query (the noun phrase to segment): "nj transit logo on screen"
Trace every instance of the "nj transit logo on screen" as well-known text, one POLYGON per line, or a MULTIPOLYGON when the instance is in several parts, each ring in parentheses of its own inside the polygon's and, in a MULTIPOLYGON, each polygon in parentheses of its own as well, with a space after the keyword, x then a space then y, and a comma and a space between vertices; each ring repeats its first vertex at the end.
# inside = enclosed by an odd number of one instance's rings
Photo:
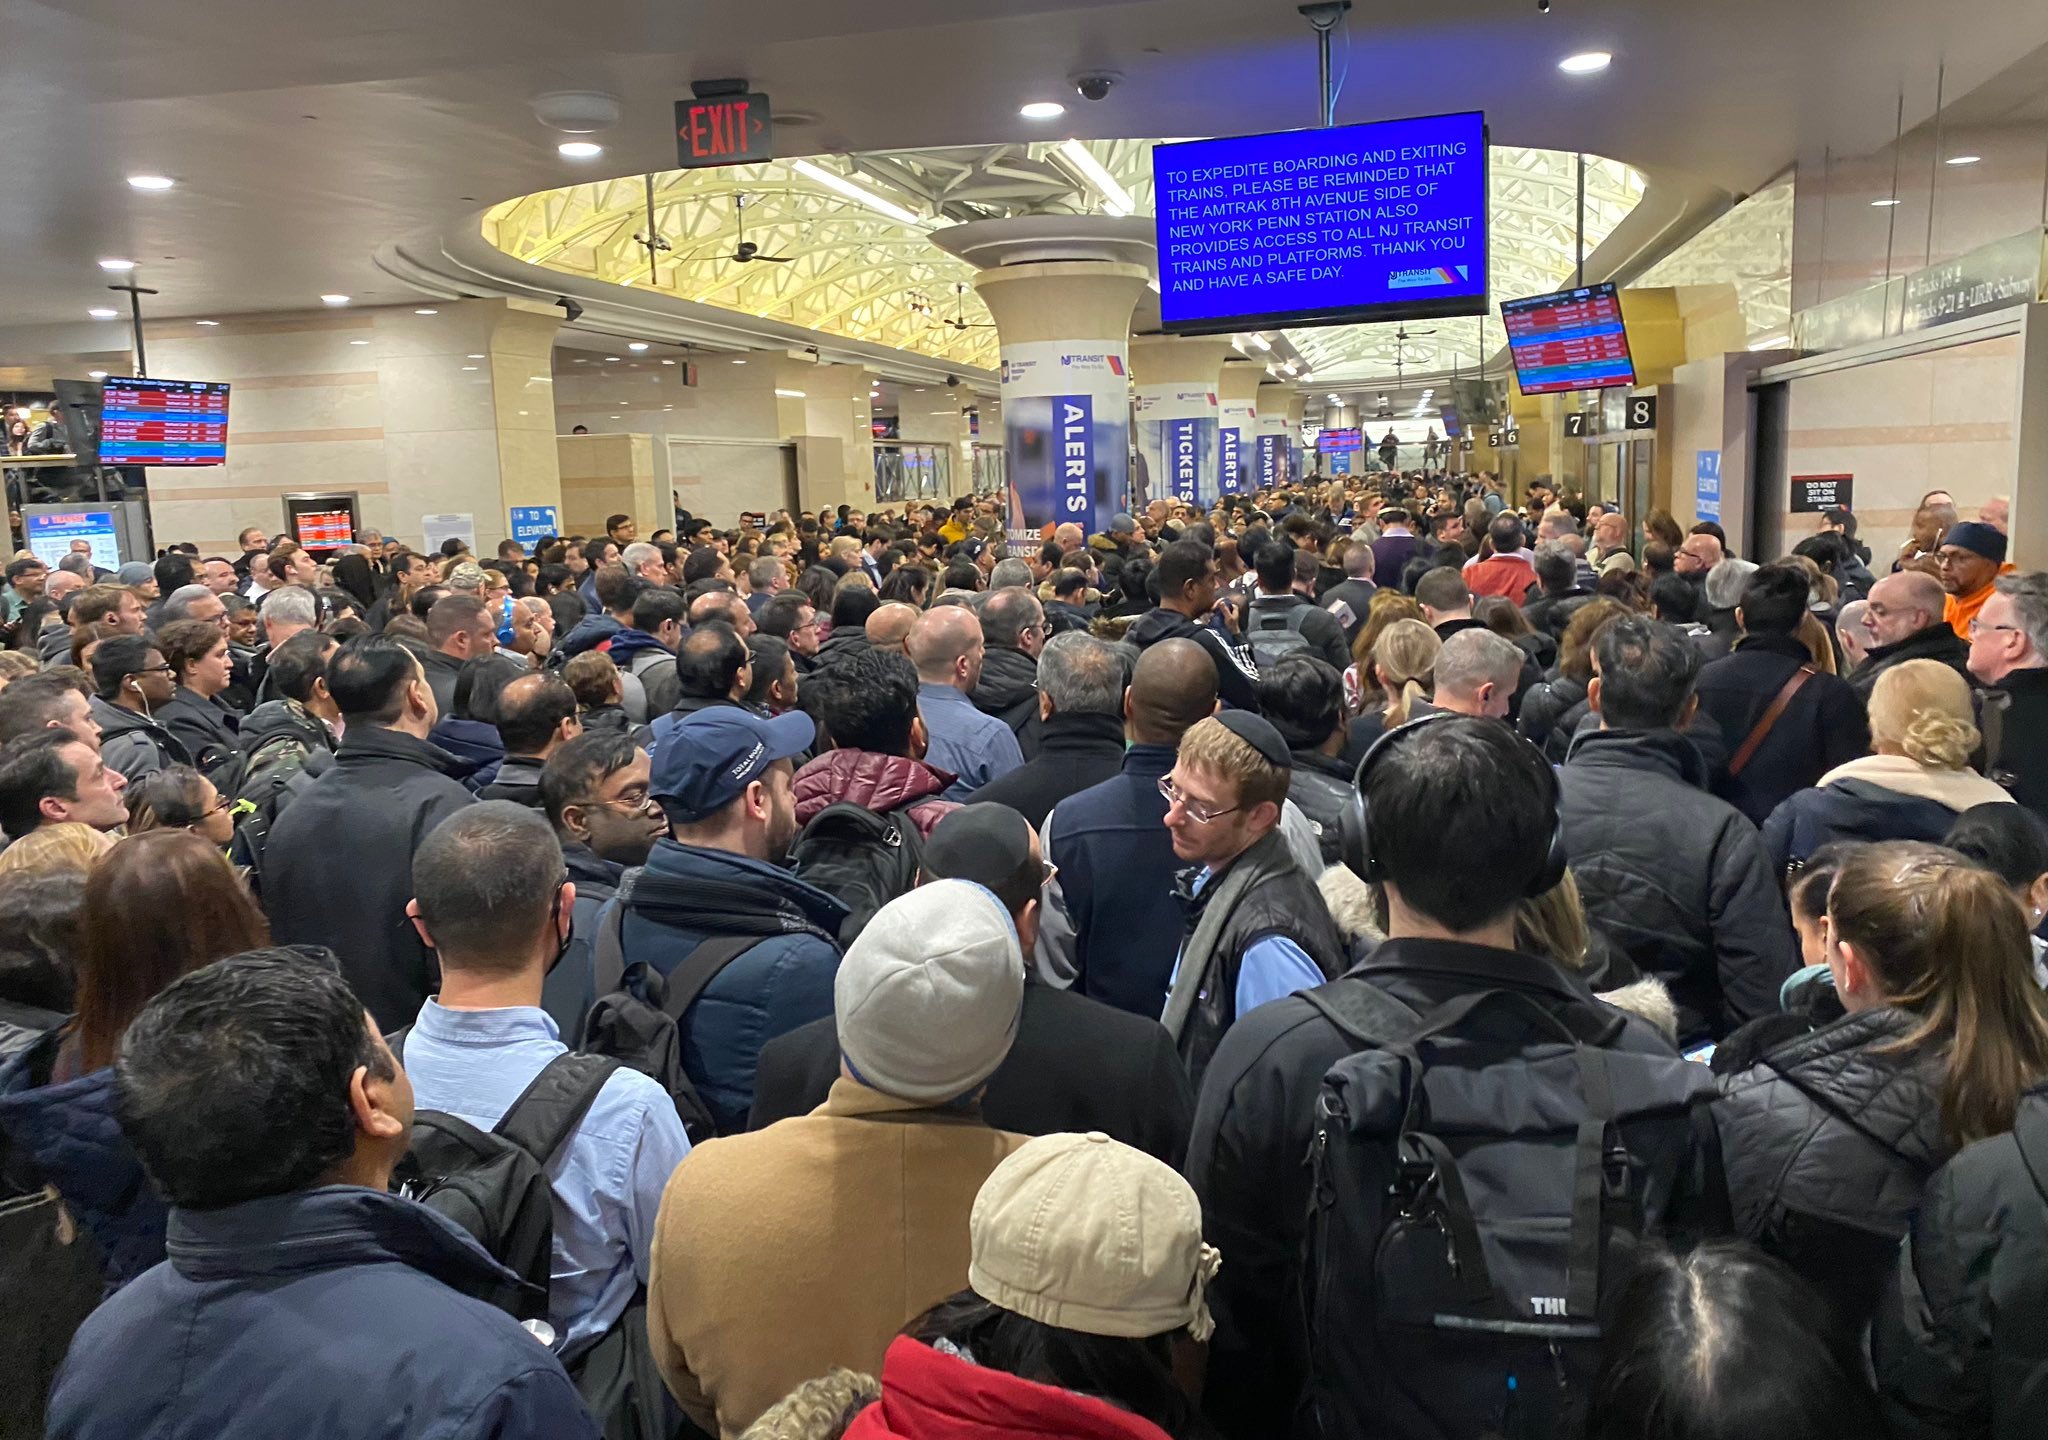
POLYGON ((1433 288, 1463 284, 1470 278, 1470 267, 1463 265, 1448 267, 1443 266, 1397 270, 1389 273, 1387 284, 1390 290, 1433 288))

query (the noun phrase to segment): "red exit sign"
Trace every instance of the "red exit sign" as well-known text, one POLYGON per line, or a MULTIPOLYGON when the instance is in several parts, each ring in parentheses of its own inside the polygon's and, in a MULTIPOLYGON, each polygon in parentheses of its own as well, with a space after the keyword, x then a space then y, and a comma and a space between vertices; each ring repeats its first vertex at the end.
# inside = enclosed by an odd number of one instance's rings
POLYGON ((765 93, 756 92, 677 101, 675 107, 680 163, 683 168, 699 168, 765 161, 774 158, 773 133, 769 98, 765 93))

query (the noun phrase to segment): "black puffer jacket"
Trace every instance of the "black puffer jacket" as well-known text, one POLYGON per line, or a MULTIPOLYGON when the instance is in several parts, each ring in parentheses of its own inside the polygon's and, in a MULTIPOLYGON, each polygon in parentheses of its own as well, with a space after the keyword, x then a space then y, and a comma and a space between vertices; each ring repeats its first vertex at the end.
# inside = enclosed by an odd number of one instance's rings
POLYGON ((1287 797, 1298 806, 1317 829, 1319 850, 1325 867, 1343 863, 1341 837, 1342 816, 1356 792, 1352 782, 1355 766, 1346 766, 1342 760, 1311 750, 1297 749, 1291 752, 1293 764, 1287 797))
POLYGON ((1037 659, 1015 648, 990 646, 986 649, 980 681, 969 697, 976 709, 1003 721, 1017 737, 1026 760, 1036 755, 1042 737, 1037 686, 1037 659))
POLYGON ((1790 1264, 1829 1301, 1851 1333, 1858 1333, 1875 1311, 1891 1265, 1929 1179, 1955 1152, 1943 1131, 1939 1094, 1942 1066, 1937 1053, 1891 1049, 1920 1023, 1911 1012, 1888 1008, 1854 1014, 1768 1054, 1754 1069, 1721 1081, 1722 1095, 1713 1108, 1736 1233, 1790 1264))
POLYGON ((1600 731, 1580 735, 1560 776, 1560 811, 1568 852, 1589 918, 1645 973, 1664 981, 1678 1007, 1679 1038, 1687 1046, 1724 1036, 1746 1020, 1777 1009, 1779 986, 1799 966, 1796 944, 1784 903, 1756 829, 1729 805, 1705 792, 1707 766, 1692 738, 1670 731, 1600 731))
POLYGON ((1927 1185, 1905 1254, 1882 1304, 1872 1338, 1873 1357, 1890 1434, 1900 1440, 2031 1440, 2041 1434, 2048 1405, 2048 1167, 2048 1086, 2023 1096, 2013 1133, 1979 1141, 1954 1158, 1927 1185))
POLYGON ((1588 691, 1586 682, 1561 673, 1531 689, 1523 700, 1518 719, 1520 733, 1536 745, 1549 751, 1553 734, 1561 736, 1551 757, 1554 763, 1561 763, 1578 719, 1585 713, 1588 691))
POLYGON ((1532 627, 1559 642, 1572 617, 1598 596, 1595 590, 1575 584, 1566 591, 1554 593, 1544 592, 1527 601, 1522 608, 1532 627))

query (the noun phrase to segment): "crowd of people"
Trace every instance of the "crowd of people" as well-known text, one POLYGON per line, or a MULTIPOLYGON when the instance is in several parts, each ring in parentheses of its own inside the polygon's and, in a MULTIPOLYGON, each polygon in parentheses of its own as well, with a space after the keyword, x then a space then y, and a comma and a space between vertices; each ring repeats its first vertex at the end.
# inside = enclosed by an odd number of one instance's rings
POLYGON ((2036 1306, 2048 1268, 2048 576, 2010 566, 2001 503, 1967 521, 1936 491, 1880 576, 1847 510, 1771 564, 1734 555, 1720 526, 1628 517, 1548 485, 1388 471, 1012 536, 991 499, 653 530, 615 514, 598 535, 423 555, 380 535, 323 556, 251 528, 233 556, 172 545, 151 565, 13 559, 0 610, 0 1269, 10 1277, 6 1424, 71 1440, 256 1435, 925 1440, 1337 1437, 1965 1437, 2039 1434, 2036 1306))

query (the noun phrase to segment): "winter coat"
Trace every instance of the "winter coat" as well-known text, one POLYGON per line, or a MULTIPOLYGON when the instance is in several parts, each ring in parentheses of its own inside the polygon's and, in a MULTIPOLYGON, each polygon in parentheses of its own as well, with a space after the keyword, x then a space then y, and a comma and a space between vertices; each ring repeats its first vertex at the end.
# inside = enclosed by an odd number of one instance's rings
POLYGON ((512 756, 504 760, 491 782, 478 790, 478 799, 486 801, 510 801, 538 811, 541 807, 540 780, 546 761, 538 757, 512 756))
POLYGON ((329 1186, 274 1196, 208 1211, 175 1210, 171 1218, 168 1259, 106 1302, 81 1327, 51 1397, 49 1435, 67 1440, 206 1440, 233 1435, 299 1436, 324 1440, 432 1440, 456 1436, 512 1440, 596 1440, 598 1429, 557 1359, 506 1313, 463 1292, 512 1278, 456 1225, 411 1200, 354 1186, 329 1186))
POLYGON ((1498 554, 1466 566, 1463 572, 1468 589, 1474 597, 1503 596, 1519 606, 1531 592, 1538 588, 1538 579, 1531 563, 1519 555, 1498 554))
POLYGON ((1256 688, 1258 673, 1256 663, 1238 638, 1227 635, 1214 623, 1198 625, 1181 613, 1160 606, 1145 612, 1124 638, 1143 651, 1164 638, 1192 639, 1209 651, 1218 675, 1219 695, 1227 706, 1256 712, 1260 709, 1256 688))
POLYGON ((6 1136, 5 1191, 23 1192, 50 1184, 97 1246, 108 1291, 126 1284, 163 1259, 167 1208, 118 1125, 114 1071, 108 1067, 53 1084, 52 1072, 64 1034, 53 1029, 0 1068, 0 1132, 6 1136))
POLYGON ((438 965, 404 913, 413 895, 412 860, 424 838, 441 822, 473 802, 470 792, 451 776, 459 763, 443 749, 397 730, 360 722, 350 726, 331 767, 280 813, 265 851, 263 900, 275 943, 323 945, 337 954, 343 975, 384 1032, 409 1023, 438 984, 438 965))
MULTIPOLYGON (((1178 1169, 1184 1159, 1195 1096, 1165 1027, 1156 1020, 1127 1014, 1101 1002, 1046 985, 1030 983, 1025 990, 1016 1034, 1005 1060, 990 1079, 981 1103, 984 1119, 998 1129, 1025 1135, 1101 1131, 1178 1169)), ((777 1121, 809 1112, 823 1104, 840 1073, 841 1056, 835 1018, 827 1016, 770 1041, 762 1050, 749 1130, 758 1130, 777 1121)))
POLYGON ((107 767, 120 773, 131 783, 170 765, 191 765, 192 757, 183 744, 158 721, 94 696, 89 703, 90 712, 101 730, 101 755, 107 767))
POLYGON ((1049 633, 1055 635, 1072 631, 1088 632, 1100 605, 1076 605, 1070 602, 1055 600, 1047 600, 1042 603, 1047 619, 1049 633))
POLYGON ((668 1181, 653 1242, 648 1315, 651 1352, 670 1390, 692 1422, 731 1440, 797 1385, 839 1366, 873 1374, 902 1326, 967 1286, 969 1214, 984 1180, 1025 1139, 990 1127, 972 1109, 923 1107, 840 1078, 821 1108, 758 1132, 716 1139, 697 1147, 668 1181))
POLYGON ((1973 684, 1967 665, 1969 647, 1946 623, 1937 620, 1934 624, 1893 644, 1868 650, 1862 663, 1847 679, 1851 687, 1867 704, 1878 680, 1884 672, 1910 660, 1930 659, 1949 666, 1973 684))
POLYGON ((881 1372, 882 1398, 858 1414, 844 1432, 844 1440, 1167 1440, 1166 1430, 1106 1400, 1033 1381, 978 1364, 904 1335, 891 1341, 881 1372))
POLYGON ((758 933, 764 937, 728 964, 709 983, 679 1022, 683 1066, 723 1135, 743 1130, 752 1103, 759 1052, 767 1040, 834 1011, 833 985, 841 952, 835 940, 847 911, 835 898, 802 882, 782 868, 737 854, 658 840, 635 886, 622 928, 622 951, 627 966, 644 961, 666 976, 683 963, 699 943, 714 936, 758 933), (662 903, 652 882, 663 882, 672 899, 662 903), (761 922, 751 930, 742 917, 761 922))
POLYGON ((1596 591, 1576 585, 1562 592, 1540 592, 1523 605, 1524 615, 1538 632, 1560 642, 1572 617, 1598 596, 1596 591))
POLYGON ((904 808, 921 836, 928 837, 932 828, 958 805, 938 798, 955 781, 952 775, 916 759, 848 749, 834 749, 803 766, 792 780, 797 822, 800 828, 833 803, 854 803, 880 813, 904 808))
POLYGON ((1320 855, 1324 866, 1342 864, 1341 821, 1356 791, 1352 781, 1356 767, 1346 765, 1339 759, 1311 750, 1294 750, 1287 797, 1298 806, 1316 828, 1320 855))
POLYGON ((237 731, 237 740, 245 754, 252 754, 266 741, 279 734, 292 734, 307 751, 333 752, 335 745, 334 737, 325 724, 296 701, 280 699, 261 704, 241 721, 237 731))
POLYGON ((1036 757, 970 795, 967 803, 1002 803, 1018 811, 1036 828, 1042 828, 1047 813, 1068 797, 1119 773, 1126 750, 1122 717, 1104 714, 1055 714, 1043 724, 1036 757))
POLYGON ((473 793, 479 792, 495 781, 505 759, 502 739, 495 725, 444 714, 430 732, 429 742, 446 753, 453 762, 447 773, 460 781, 473 793))
MULTIPOLYGON (((1870 750, 1868 718, 1861 700, 1845 681, 1823 672, 1809 677, 1740 775, 1729 777, 1724 766, 1713 775, 1713 791, 1759 826, 1793 792, 1816 784, 1824 773, 1870 750)), ((1699 673, 1699 709, 1717 723, 1733 758, 1791 677, 1811 659, 1803 644, 1782 635, 1746 635, 1728 657, 1709 664, 1699 673)))
POLYGON ((1525 695, 1517 720, 1517 727, 1522 735, 1551 754, 1553 736, 1563 736, 1552 757, 1554 762, 1561 762, 1576 728, 1576 723, 1587 711, 1588 684, 1571 676, 1560 674, 1534 687, 1525 695))
POLYGON ((1003 720, 1017 737, 1021 751, 1027 760, 1036 754, 1041 739, 1036 659, 1017 649, 990 645, 986 650, 980 681, 968 697, 979 711, 1003 720))
POLYGON ((1344 642, 1347 655, 1369 616, 1371 602, 1379 587, 1374 581, 1346 578, 1318 596, 1317 604, 1338 620, 1344 631, 1344 642))
POLYGON ((2048 1380, 2048 1190, 2048 1088, 2036 1088, 2021 1098, 2014 1131, 1978 1142, 1954 1157, 1928 1184, 1873 1332, 1872 1347, 1881 1400, 1892 1436, 1902 1440, 2034 1440, 2042 1433, 2044 1388, 2048 1380))
POLYGON ((1918 1016, 1903 1010, 1886 1008, 1855 1014, 1771 1052, 1752 1070, 1724 1079, 1713 1112, 1736 1234, 1787 1262, 1824 1296, 1852 1335, 1873 1317, 1883 1284, 1928 1179, 1956 1150, 1943 1131, 1940 1106, 1941 1056, 1925 1050, 1902 1052, 1891 1048, 1921 1023, 1918 1016))
POLYGON ((1686 1046, 1721 1037, 1749 1019, 1777 1009, 1779 985, 1798 967, 1798 950, 1778 884, 1755 828, 1727 803, 1705 793, 1707 767, 1691 739, 1674 731, 1598 731, 1580 736, 1560 774, 1560 812, 1568 854, 1590 920, 1624 951, 1640 971, 1664 981, 1679 1007, 1681 1040, 1686 1046))
MULTIPOLYGON (((1999 753, 1987 758, 1986 772, 2009 789, 2016 801, 2048 820, 2048 668, 2014 671, 1990 687, 1981 696, 1982 709, 1987 713, 1994 707, 1998 708, 1999 753)), ((1985 722, 1987 733, 1994 722, 1987 718, 1985 722)))
POLYGON ((435 698, 438 718, 446 719, 455 715, 454 695, 464 661, 435 649, 425 648, 417 652, 427 682, 435 698))
POLYGON ((1774 810, 1762 829, 1762 839, 1776 873, 1785 875, 1788 865, 1804 861, 1823 845, 1838 841, 1942 840, 1961 812, 1979 804, 2012 801, 2009 792, 1969 770, 1955 771, 1923 766, 1904 756, 1873 755, 1850 761, 1825 775, 1816 787, 1796 792, 1774 810))
POLYGON ((1270 619, 1286 619, 1298 611, 1303 613, 1292 620, 1306 646, 1305 652, 1324 660, 1341 673, 1352 663, 1343 625, 1337 616, 1319 608, 1303 597, 1292 593, 1273 595, 1260 593, 1252 600, 1244 623, 1247 635, 1270 619))
POLYGON ((815 657, 815 667, 819 670, 828 669, 848 659, 855 653, 873 648, 861 627, 850 627, 834 631, 822 641, 815 657))
POLYGON ((239 731, 240 717, 217 699, 208 699, 180 685, 174 693, 172 700, 158 710, 153 718, 185 748, 194 766, 209 777, 219 775, 233 764, 240 752, 239 731))

